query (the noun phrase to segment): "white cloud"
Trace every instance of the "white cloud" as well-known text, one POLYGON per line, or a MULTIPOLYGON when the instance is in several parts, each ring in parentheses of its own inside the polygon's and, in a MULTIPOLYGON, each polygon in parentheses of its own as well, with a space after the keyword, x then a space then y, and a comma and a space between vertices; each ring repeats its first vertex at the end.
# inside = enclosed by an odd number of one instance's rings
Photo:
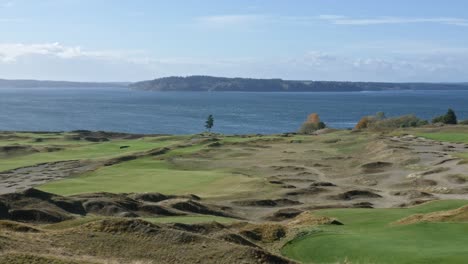
POLYGON ((136 51, 124 51, 126 52, 109 50, 105 51, 95 51, 85 50, 78 46, 66 46, 56 42, 54 43, 24 44, 22 43, 0 43, 0 62, 13 62, 22 57, 34 55, 43 55, 52 56, 64 59, 81 58, 91 58, 105 60, 135 60, 138 58, 133 58, 130 56, 140 52, 136 51))
POLYGON ((327 21, 334 24, 341 25, 353 25, 360 26, 369 25, 392 24, 398 24, 421 23, 433 23, 449 25, 464 26, 468 26, 468 19, 460 18, 446 17, 424 18, 387 17, 363 18, 355 18, 342 16, 328 15, 321 15, 316 18, 327 21))
MULTIPOLYGON (((437 49, 428 46, 426 50, 402 49, 408 52, 376 52, 372 55, 358 55, 351 50, 341 54, 316 50, 310 51, 298 56, 253 57, 152 57, 141 51, 90 50, 77 46, 68 46, 58 43, 18 44, 0 44, 0 78, 18 78, 57 79, 103 81, 135 81, 173 75, 211 75, 233 77, 275 78, 292 79, 368 81, 466 81, 465 76, 468 76, 468 51, 463 48, 437 49)), ((380 51, 385 51, 386 47, 376 45, 380 51)))
POLYGON ((340 15, 325 14, 314 16, 287 16, 260 14, 228 14, 226 15, 222 15, 204 16, 195 18, 196 24, 207 27, 216 28, 222 28, 230 26, 251 26, 257 24, 288 23, 293 23, 305 25, 310 25, 318 23, 320 21, 325 21, 337 25, 367 26, 368 25, 400 24, 423 23, 429 23, 458 26, 468 26, 468 19, 453 17, 381 17, 359 18, 340 15))
POLYGON ((203 16, 195 18, 195 21, 198 25, 213 28, 219 28, 231 26, 240 26, 251 25, 252 23, 256 23, 269 20, 269 16, 257 14, 241 14, 239 15, 233 14, 229 15, 225 15, 203 16))

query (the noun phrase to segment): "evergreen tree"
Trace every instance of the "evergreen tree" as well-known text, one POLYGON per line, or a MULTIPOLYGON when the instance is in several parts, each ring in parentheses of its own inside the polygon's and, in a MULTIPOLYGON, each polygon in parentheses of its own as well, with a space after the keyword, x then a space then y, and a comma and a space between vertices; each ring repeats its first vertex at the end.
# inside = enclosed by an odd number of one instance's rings
POLYGON ((214 120, 213 115, 210 114, 207 119, 205 123, 205 128, 209 131, 207 132, 211 132, 211 130, 214 125, 214 120))
POLYGON ((445 116, 444 117, 444 123, 447 124, 457 124, 457 118, 455 113, 452 109, 448 109, 448 110, 445 116))

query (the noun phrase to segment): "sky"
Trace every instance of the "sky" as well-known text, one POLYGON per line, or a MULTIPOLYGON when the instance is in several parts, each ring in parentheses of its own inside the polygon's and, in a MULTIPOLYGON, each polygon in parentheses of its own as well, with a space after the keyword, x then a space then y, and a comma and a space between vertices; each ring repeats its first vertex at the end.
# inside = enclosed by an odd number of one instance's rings
POLYGON ((296 0, 165 0, 0 0, 0 79, 34 79, 88 81, 137 81, 169 76, 207 75, 232 77, 277 78, 296 80, 421 82, 468 82, 468 0, 296 0))

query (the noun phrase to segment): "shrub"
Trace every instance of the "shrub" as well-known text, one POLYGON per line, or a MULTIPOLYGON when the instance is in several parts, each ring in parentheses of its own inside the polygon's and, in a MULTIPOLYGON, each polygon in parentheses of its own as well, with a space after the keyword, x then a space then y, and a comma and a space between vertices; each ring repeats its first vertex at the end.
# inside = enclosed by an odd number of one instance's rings
POLYGON ((326 126, 323 122, 316 123, 318 124, 312 123, 305 122, 305 124, 304 122, 299 130, 299 133, 304 134, 310 134, 316 131, 327 127, 326 126))
POLYGON ((414 115, 406 115, 398 117, 390 118, 386 118, 383 113, 381 114, 377 113, 377 116, 368 116, 364 117, 359 121, 355 127, 355 129, 363 129, 367 128, 376 129, 390 129, 412 127, 417 127, 427 125, 428 121, 420 119, 414 115))
POLYGON ((306 121, 307 122, 304 122, 299 130, 299 133, 304 134, 310 134, 317 130, 321 129, 326 128, 326 124, 325 123, 320 121, 320 117, 315 113, 313 113, 309 115, 306 121))
POLYGON ((447 113, 444 115, 436 117, 432 119, 432 123, 436 123, 451 124, 457 124, 457 118, 455 113, 452 109, 448 109, 447 113))
POLYGON ((355 129, 364 129, 368 127, 371 119, 369 119, 371 118, 366 116, 366 117, 361 118, 357 124, 356 123, 355 129))
POLYGON ((420 126, 427 125, 428 121, 420 119, 414 115, 406 115, 398 117, 390 118, 382 120, 377 120, 369 124, 368 127, 377 129, 394 128, 418 127, 420 126))
POLYGON ((459 124, 462 125, 468 125, 468 120, 462 120, 464 121, 460 121, 459 124))

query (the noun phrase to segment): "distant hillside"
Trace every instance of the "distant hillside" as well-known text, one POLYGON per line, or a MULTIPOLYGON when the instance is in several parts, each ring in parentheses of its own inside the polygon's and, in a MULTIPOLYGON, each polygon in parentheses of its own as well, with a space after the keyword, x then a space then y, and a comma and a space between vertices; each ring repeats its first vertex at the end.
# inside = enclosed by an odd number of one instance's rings
POLYGON ((104 87, 126 87, 129 83, 107 82, 80 82, 58 81, 51 81, 29 80, 12 80, 0 79, 0 88, 88 88, 97 87, 95 88, 104 87))
POLYGON ((468 89, 468 83, 395 83, 373 82, 350 82, 328 81, 293 81, 278 79, 261 79, 239 78, 231 78, 204 76, 190 76, 188 77, 168 77, 134 83, 129 85, 132 89, 155 91, 233 91, 256 92, 313 92, 334 91, 338 92, 343 91, 372 91, 395 90, 461 90, 468 89))

